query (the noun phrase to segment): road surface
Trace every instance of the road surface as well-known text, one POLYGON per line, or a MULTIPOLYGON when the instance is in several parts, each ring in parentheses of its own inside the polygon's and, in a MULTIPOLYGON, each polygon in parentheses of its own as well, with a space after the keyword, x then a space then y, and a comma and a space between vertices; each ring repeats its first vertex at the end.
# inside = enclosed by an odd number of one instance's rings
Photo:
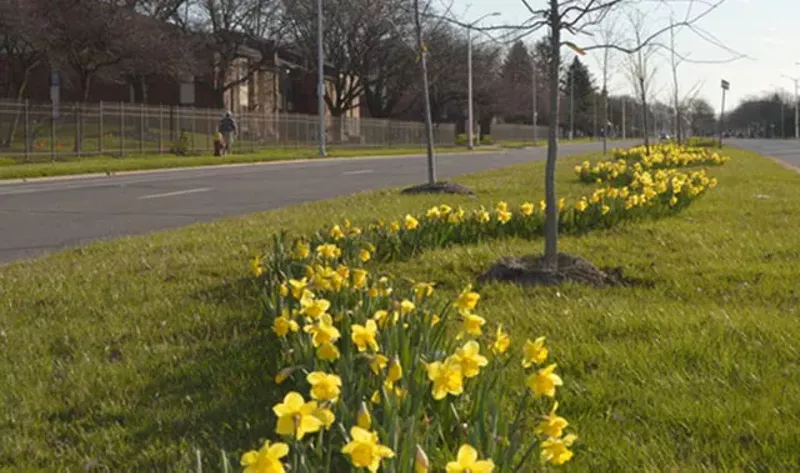
POLYGON ((770 156, 782 161, 796 169, 800 169, 800 142, 795 140, 759 139, 730 139, 725 141, 725 144, 756 152, 765 156, 770 156))
MULTIPOLYGON (((252 165, 198 168, 122 175, 50 180, 21 183, 0 183, 0 263, 36 256, 59 249, 78 246, 94 240, 144 233, 328 198, 374 189, 423 183, 427 178, 426 157, 381 157, 288 162, 252 165)), ((438 158, 439 179, 446 179, 462 174, 544 159, 546 149, 530 149, 443 155, 438 158)), ((576 143, 561 145, 561 156, 599 150, 600 143, 576 143)), ((614 143, 615 147, 631 143, 614 143)))

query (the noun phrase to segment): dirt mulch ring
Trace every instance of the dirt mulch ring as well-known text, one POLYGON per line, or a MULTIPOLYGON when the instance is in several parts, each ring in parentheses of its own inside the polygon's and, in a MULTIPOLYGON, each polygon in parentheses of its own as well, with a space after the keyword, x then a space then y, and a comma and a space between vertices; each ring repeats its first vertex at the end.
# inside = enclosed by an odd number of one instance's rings
POLYGON ((473 191, 466 187, 460 184, 442 181, 432 184, 428 183, 414 186, 405 189, 400 193, 405 194, 439 193, 473 196, 475 195, 473 191))
POLYGON ((543 269, 543 255, 528 255, 516 257, 504 257, 495 262, 489 270, 479 277, 479 282, 498 281, 514 283, 520 285, 557 285, 567 282, 572 282, 600 287, 609 287, 614 286, 631 287, 636 286, 653 287, 653 282, 623 276, 622 267, 600 269, 585 259, 562 253, 558 253, 558 271, 551 271, 543 269))

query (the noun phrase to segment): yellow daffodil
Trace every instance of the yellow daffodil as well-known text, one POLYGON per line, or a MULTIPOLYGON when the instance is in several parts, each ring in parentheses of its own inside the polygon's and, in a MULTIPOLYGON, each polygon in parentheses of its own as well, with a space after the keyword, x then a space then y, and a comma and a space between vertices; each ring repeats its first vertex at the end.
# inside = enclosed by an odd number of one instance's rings
POLYGON ((322 258, 329 260, 338 259, 341 255, 341 249, 333 244, 322 244, 317 247, 317 254, 322 258))
POLYGON ((482 333, 482 326, 487 322, 484 318, 473 313, 468 312, 464 312, 462 315, 463 324, 462 333, 466 333, 470 335, 476 336, 480 336, 482 333))
POLYGON ((432 315, 431 326, 434 326, 438 324, 441 320, 440 316, 438 314, 434 314, 432 315))
POLYGON ((543 462, 548 462, 556 465, 560 465, 565 463, 573 457, 574 453, 569 449, 578 437, 573 434, 569 434, 562 439, 554 438, 550 438, 542 442, 540 446, 541 452, 541 458, 543 462))
POLYGON ((405 229, 410 231, 415 229, 418 228, 419 224, 418 220, 412 216, 407 214, 404 219, 404 223, 405 229))
POLYGON ((439 219, 442 215, 439 207, 435 206, 431 208, 426 212, 426 217, 430 219, 439 219))
POLYGON ((399 381, 403 375, 403 370, 399 359, 396 355, 391 361, 389 365, 387 376, 387 380, 392 383, 399 381))
POLYGON ((371 253, 367 250, 365 249, 361 249, 359 253, 359 259, 360 259, 362 263, 364 263, 368 262, 371 258, 371 253))
POLYGON ((549 414, 536 426, 535 431, 538 434, 554 438, 562 437, 563 429, 569 425, 567 420, 557 415, 556 413, 558 406, 558 402, 555 402, 549 414))
POLYGON ((491 219, 491 217, 489 213, 482 207, 481 208, 476 214, 476 218, 479 223, 488 223, 491 219))
POLYGON ((339 225, 334 225, 330 231, 330 236, 336 241, 337 241, 345 237, 344 233, 341 229, 339 225))
POLYGON ((545 211, 546 209, 546 204, 545 200, 541 200, 539 203, 540 210, 545 211))
POLYGON ((480 298, 480 294, 476 292, 472 291, 472 286, 468 285, 460 294, 455 303, 456 308, 461 312, 468 312, 475 309, 480 298))
POLYGON ((263 273, 263 269, 261 265, 262 258, 258 256, 254 256, 250 261, 250 268, 251 274, 255 277, 260 277, 263 273))
POLYGON ((368 273, 365 269, 356 268, 351 272, 352 278, 352 285, 354 289, 361 289, 366 286, 368 273))
POLYGON ((605 204, 601 206, 601 214, 604 215, 608 214, 610 212, 611 208, 607 205, 605 205, 605 204))
POLYGON ((336 401, 341 393, 342 380, 339 376, 332 374, 328 374, 320 371, 316 371, 308 374, 306 381, 312 386, 311 391, 311 398, 320 401, 336 401))
POLYGON ((434 291, 434 283, 429 283, 422 282, 415 284, 413 289, 416 301, 420 301, 423 299, 432 295, 434 291))
POLYGON ((270 441, 266 441, 261 449, 257 451, 249 451, 243 454, 240 461, 245 473, 283 473, 286 471, 280 459, 289 454, 289 448, 287 444, 283 443, 277 443, 271 444, 270 441))
POLYGON ((576 205, 575 209, 579 212, 583 212, 587 209, 589 205, 587 201, 583 199, 581 199, 576 205))
POLYGON ((329 409, 322 407, 318 406, 312 414, 315 417, 322 423, 322 428, 329 429, 333 424, 336 418, 334 413, 329 409))
POLYGON ((353 342, 357 347, 359 352, 364 352, 368 347, 377 352, 379 349, 377 341, 377 326, 374 320, 371 319, 366 321, 365 325, 352 324, 351 329, 351 338, 353 342))
POLYGON ((510 336, 505 332, 504 332, 502 324, 499 324, 496 331, 495 340, 491 348, 492 352, 496 355, 500 355, 506 352, 510 344, 510 336))
POLYGON ((564 383, 559 376, 554 373, 557 364, 552 364, 544 368, 539 370, 535 373, 530 375, 527 380, 527 385, 533 392, 535 397, 547 396, 551 398, 555 396, 556 386, 560 386, 564 383))
POLYGON ((342 453, 349 456, 352 464, 357 468, 366 468, 373 473, 377 472, 383 459, 394 457, 394 452, 389 448, 379 443, 378 434, 356 426, 353 426, 350 431, 351 441, 341 449, 342 453))
POLYGON ((370 398, 370 402, 374 404, 379 405, 381 402, 381 396, 379 391, 375 390, 370 398))
POLYGON ((528 368, 535 364, 539 365, 543 363, 547 360, 548 350, 544 345, 545 341, 545 337, 540 337, 533 341, 527 340, 523 348, 523 353, 522 366, 528 368))
POLYGON ((317 319, 327 312, 330 307, 330 302, 325 299, 301 299, 301 314, 313 319, 317 319))
POLYGON ((331 342, 323 343, 317 348, 317 355, 321 360, 326 361, 335 361, 340 357, 340 353, 337 347, 331 342))
POLYGON ((401 226, 399 222, 395 221, 394 221, 389 224, 389 232, 392 233, 396 233, 400 230, 401 226))
POLYGON ((504 212, 508 210, 508 206, 507 202, 503 201, 500 201, 496 206, 496 210, 499 212, 503 211, 504 212))
POLYGON ((498 209, 497 214, 497 219, 501 224, 505 224, 509 222, 510 221, 512 217, 512 213, 507 211, 499 211, 498 209))
POLYGON ((388 320, 388 312, 385 310, 379 310, 377 311, 376 311, 372 318, 372 320, 373 320, 379 324, 379 325, 384 326, 388 320))
POLYGON ((304 326, 304 331, 312 335, 312 342, 314 347, 318 347, 322 344, 330 342, 335 342, 340 337, 340 333, 337 328, 333 325, 333 320, 329 314, 322 314, 317 322, 304 326))
POLYGON ((359 410, 357 416, 357 423, 358 427, 367 430, 371 428, 372 421, 370 413, 368 408, 365 402, 362 402, 359 410))
POLYGON ((288 312, 284 312, 281 316, 274 318, 273 325, 272 329, 275 334, 280 337, 285 337, 290 331, 294 333, 299 330, 299 326, 296 321, 292 320, 289 315, 288 312))
POLYGON ((430 464, 427 455, 420 445, 416 445, 416 449, 414 463, 414 473, 429 473, 430 469, 430 464))
POLYGON ((285 297, 288 296, 289 292, 289 291, 288 287, 286 283, 282 283, 281 285, 280 283, 279 292, 281 297, 285 297))
POLYGON ((295 436, 297 440, 301 440, 307 434, 319 431, 323 424, 321 421, 312 415, 317 408, 317 403, 314 401, 306 402, 300 394, 296 392, 290 392, 284 398, 283 402, 278 404, 273 407, 273 411, 278 418, 276 432, 281 435, 291 435, 295 436))
POLYGON ((416 307, 414 303, 406 299, 407 300, 403 300, 400 304, 400 310, 402 315, 406 315, 412 312, 416 309, 416 307))
POLYGON ((559 212, 563 210, 565 206, 565 198, 560 198, 558 202, 558 207, 559 212))
POLYGON ((678 204, 678 199, 676 196, 672 196, 669 202, 670 206, 674 206, 678 204))
POLYGON ((302 260, 308 257, 310 253, 310 248, 308 244, 299 241, 295 245, 293 255, 294 259, 302 260))
POLYGON ((448 462, 446 466, 446 473, 491 473, 495 466, 492 460, 478 460, 478 454, 477 450, 468 444, 464 444, 458 450, 456 461, 448 462))
POLYGON ((463 391, 463 377, 460 362, 456 358, 449 357, 443 362, 436 362, 426 365, 428 377, 433 383, 432 393, 435 400, 439 400, 443 399, 449 394, 455 396, 459 396, 463 391))
POLYGON ((521 213, 525 216, 529 216, 533 214, 534 212, 534 205, 531 203, 526 202, 521 205, 520 208, 521 213))
POLYGON ((456 350, 454 357, 460 364, 463 377, 467 378, 471 378, 476 376, 480 373, 480 369, 488 364, 488 359, 481 355, 480 354, 480 346, 478 342, 474 341, 468 341, 461 347, 456 350))
POLYGON ((370 368, 375 375, 379 375, 381 371, 387 367, 389 359, 385 356, 381 354, 376 354, 370 358, 370 368))

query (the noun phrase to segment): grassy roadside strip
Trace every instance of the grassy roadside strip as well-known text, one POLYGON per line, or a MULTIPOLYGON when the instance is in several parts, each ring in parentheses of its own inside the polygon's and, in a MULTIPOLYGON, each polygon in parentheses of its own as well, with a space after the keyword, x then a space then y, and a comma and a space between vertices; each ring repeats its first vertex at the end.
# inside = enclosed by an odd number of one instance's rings
MULTIPOLYGON (((155 155, 151 156, 137 156, 121 158, 105 157, 93 157, 50 163, 33 163, 0 165, 0 180, 87 174, 110 174, 119 172, 209 166, 224 164, 237 164, 308 159, 321 159, 315 149, 299 148, 301 149, 272 149, 250 154, 233 154, 221 158, 208 155, 196 156, 155 155)), ((332 148, 327 152, 329 158, 405 155, 424 154, 425 149, 420 147, 407 147, 403 148, 332 148)), ((453 146, 436 148, 438 153, 455 153, 470 152, 467 148, 453 146)), ((500 149, 496 147, 482 147, 477 151, 490 151, 500 149)))
MULTIPOLYGON (((709 172, 719 179, 720 187, 675 217, 562 238, 562 250, 587 257, 601 266, 622 266, 633 276, 652 280, 656 288, 598 290, 580 286, 532 289, 493 285, 482 288, 482 310, 487 318, 504 322, 516 340, 547 333, 568 383, 561 408, 573 423, 581 439, 571 471, 710 470, 791 470, 796 461, 795 426, 800 417, 800 406, 787 400, 800 398, 800 359, 798 353, 800 301, 791 289, 800 286, 800 244, 795 228, 800 202, 800 177, 748 152, 732 151, 733 161, 709 172)), ((273 367, 264 365, 265 339, 253 286, 244 276, 247 259, 270 245, 269 235, 283 228, 300 234, 349 217, 356 224, 424 209, 440 203, 473 207, 477 203, 456 197, 407 196, 378 191, 172 231, 102 243, 0 268, 0 383, 15 388, 0 391, 0 470, 79 469, 94 461, 115 470, 193 470, 195 447, 205 452, 207 472, 217 467, 218 447, 234 452, 270 435, 268 408, 276 393, 271 380, 273 367)), ((499 256, 539 251, 542 242, 511 239, 431 251, 390 267, 391 272, 434 282, 441 291, 458 291, 499 256)), ((479 193, 479 203, 491 208, 499 199, 514 202, 541 199, 542 162, 458 179, 479 193)), ((587 188, 576 180, 572 168, 587 156, 560 159, 558 180, 561 195, 576 197, 587 188)))

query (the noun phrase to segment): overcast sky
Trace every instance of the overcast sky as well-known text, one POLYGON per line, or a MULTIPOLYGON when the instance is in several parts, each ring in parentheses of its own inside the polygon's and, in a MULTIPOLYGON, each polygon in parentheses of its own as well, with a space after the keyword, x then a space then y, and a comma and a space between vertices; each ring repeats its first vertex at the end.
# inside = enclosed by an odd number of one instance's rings
MULTIPOLYGON (((726 110, 733 106, 745 97, 783 88, 787 92, 794 92, 794 83, 781 75, 800 77, 800 52, 795 51, 800 44, 800 0, 727 0, 724 4, 701 20, 697 25, 734 51, 749 57, 725 64, 700 64, 684 62, 679 69, 679 87, 685 91, 696 86, 700 87, 700 95, 708 100, 718 109, 720 104, 720 79, 725 78, 731 83, 726 110)), ((518 24, 530 16, 521 0, 454 0, 452 14, 465 21, 472 21, 487 13, 500 12, 502 16, 489 18, 481 22, 483 26, 502 24, 518 24)), ((676 40, 678 52, 692 60, 701 61, 724 61, 736 56, 704 40, 692 31, 684 29, 678 33, 676 40)), ((660 91, 659 99, 666 101, 671 89, 671 72, 665 58, 658 61, 655 89, 660 91)), ((653 11, 655 2, 640 2, 648 11, 649 29, 653 32, 669 23, 669 10, 662 5, 653 11)), ((629 82, 622 72, 624 58, 618 56, 610 93, 630 93, 632 89, 629 82)), ((599 80, 600 70, 598 63, 600 52, 591 52, 582 58, 599 80)), ((677 19, 684 16, 687 2, 670 0, 677 19)), ((576 41, 579 45, 591 45, 596 39, 582 36, 576 41)), ((545 6, 545 0, 528 0, 533 8, 545 6)), ((696 13, 706 8, 698 3, 695 7, 696 13)), ((615 24, 625 24, 625 17, 617 20, 615 24)), ((668 43, 669 37, 665 34, 663 41, 668 43)), ((449 4, 449 0, 438 0, 444 4, 449 4)), ((543 33, 536 34, 533 38, 539 38, 543 33)))

